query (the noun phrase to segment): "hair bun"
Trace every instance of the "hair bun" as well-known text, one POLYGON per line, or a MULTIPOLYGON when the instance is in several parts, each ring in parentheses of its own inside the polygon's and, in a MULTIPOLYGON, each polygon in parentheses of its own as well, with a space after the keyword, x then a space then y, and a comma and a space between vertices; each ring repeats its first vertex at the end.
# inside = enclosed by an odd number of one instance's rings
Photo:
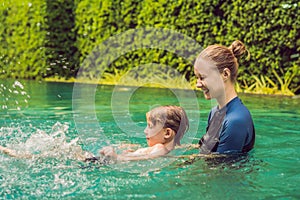
POLYGON ((236 58, 240 58, 244 53, 245 55, 246 50, 248 52, 248 56, 247 57, 251 56, 250 55, 244 44, 241 41, 238 40, 234 41, 229 47, 229 51, 230 49, 236 58))

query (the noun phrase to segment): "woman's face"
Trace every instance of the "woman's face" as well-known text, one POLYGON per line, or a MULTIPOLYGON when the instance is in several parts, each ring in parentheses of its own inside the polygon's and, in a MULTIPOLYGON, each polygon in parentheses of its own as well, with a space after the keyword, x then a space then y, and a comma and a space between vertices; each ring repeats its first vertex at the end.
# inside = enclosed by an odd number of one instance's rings
POLYGON ((213 62, 206 59, 200 58, 199 57, 196 61, 194 68, 194 72, 196 76, 197 80, 196 87, 201 89, 206 99, 210 100, 208 99, 216 98, 217 100, 224 97, 225 96, 225 92, 223 79, 220 73, 217 68, 213 63, 213 62))

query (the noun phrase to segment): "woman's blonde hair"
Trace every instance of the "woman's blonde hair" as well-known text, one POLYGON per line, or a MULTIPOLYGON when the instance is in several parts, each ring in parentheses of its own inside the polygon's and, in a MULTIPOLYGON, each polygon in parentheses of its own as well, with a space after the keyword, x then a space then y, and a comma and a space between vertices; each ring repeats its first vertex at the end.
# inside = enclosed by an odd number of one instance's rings
POLYGON ((247 50, 245 46, 241 41, 237 40, 236 40, 228 47, 216 44, 215 45, 211 45, 204 49, 199 55, 197 59, 202 58, 207 58, 214 62, 214 63, 217 67, 220 73, 222 73, 225 68, 229 69, 231 73, 231 82, 235 82, 237 77, 238 71, 238 59, 247 52, 248 56, 247 57, 249 60, 250 54, 248 50, 247 50))

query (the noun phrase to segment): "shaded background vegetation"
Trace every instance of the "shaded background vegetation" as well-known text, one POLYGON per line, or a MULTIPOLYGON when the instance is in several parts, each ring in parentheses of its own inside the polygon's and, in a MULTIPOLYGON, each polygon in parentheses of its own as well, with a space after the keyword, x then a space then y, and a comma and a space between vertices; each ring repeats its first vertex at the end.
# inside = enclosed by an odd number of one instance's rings
MULTIPOLYGON (((52 0, 7 0, 0 3, 0 78, 9 78, 42 79, 48 77, 57 77, 70 78, 75 77, 81 63, 97 44, 99 44, 112 36, 134 28, 147 27, 166 28, 175 30, 192 38, 204 47, 211 44, 217 43, 229 46, 234 40, 239 39, 245 43, 251 53, 251 61, 241 63, 238 82, 238 87, 246 92, 273 93, 281 92, 286 95, 290 92, 300 93, 299 89, 300 73, 299 69, 300 63, 300 18, 299 11, 300 3, 295 0, 276 0, 272 1, 238 0, 233 1, 213 0, 143 0, 52 0)), ((113 74, 130 69, 135 66, 148 63, 161 63, 173 67, 183 74, 188 80, 192 80, 193 74, 192 64, 172 53, 156 49, 141 49, 127 53, 116 60, 109 67, 107 72, 113 74)), ((90 72, 86 75, 90 80, 95 73, 90 72)))

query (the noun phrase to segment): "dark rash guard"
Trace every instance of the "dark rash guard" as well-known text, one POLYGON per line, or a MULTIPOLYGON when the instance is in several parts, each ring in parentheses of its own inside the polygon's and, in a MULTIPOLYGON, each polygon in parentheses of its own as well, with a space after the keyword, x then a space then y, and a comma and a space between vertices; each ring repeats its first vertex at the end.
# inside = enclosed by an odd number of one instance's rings
POLYGON ((204 147, 200 148, 200 153, 208 153, 212 152, 225 153, 237 153, 248 152, 253 148, 255 140, 255 132, 252 118, 250 113, 248 109, 246 108, 238 97, 235 97, 223 108, 219 110, 217 106, 212 109, 210 113, 208 118, 208 122, 207 133, 203 136, 199 142, 200 145, 204 147), (215 113, 220 113, 222 112, 226 112, 225 116, 219 118, 220 122, 218 123, 211 123, 211 121, 215 121, 219 119, 213 120, 215 113), (210 124, 219 124, 217 128, 210 127, 210 124), (212 147, 211 149, 207 150, 206 146, 207 147, 212 147), (209 133, 214 131, 217 130, 218 131, 214 133, 209 133), (211 143, 212 141, 215 141, 212 146, 211 143), (214 130, 209 132, 209 129, 214 130))

